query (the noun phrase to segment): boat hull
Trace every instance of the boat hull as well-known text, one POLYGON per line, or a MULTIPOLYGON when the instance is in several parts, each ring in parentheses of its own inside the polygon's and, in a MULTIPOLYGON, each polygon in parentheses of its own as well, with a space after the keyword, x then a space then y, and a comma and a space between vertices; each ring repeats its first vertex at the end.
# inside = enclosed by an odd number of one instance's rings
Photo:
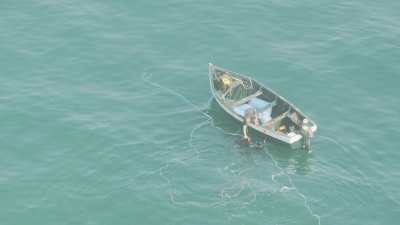
MULTIPOLYGON (((290 136, 281 134, 261 126, 257 126, 253 124, 249 124, 250 128, 260 134, 274 139, 280 142, 288 144, 295 148, 300 147, 303 139, 303 135, 297 134, 290 136)), ((244 119, 233 111, 221 97, 216 93, 216 89, 213 82, 215 69, 217 68, 222 71, 226 71, 230 73, 234 72, 217 67, 210 63, 209 66, 209 70, 210 88, 213 96, 215 100, 218 104, 224 111, 238 122, 243 123, 244 119)), ((270 89, 266 88, 267 87, 261 86, 266 90, 267 90, 282 99, 299 112, 300 110, 281 96, 278 95, 270 89)), ((313 125, 311 128, 312 134, 317 130, 317 126, 312 121, 313 125)), ((234 74, 238 76, 243 76, 238 74, 234 74)), ((254 80, 251 81, 256 82, 258 82, 254 80)))

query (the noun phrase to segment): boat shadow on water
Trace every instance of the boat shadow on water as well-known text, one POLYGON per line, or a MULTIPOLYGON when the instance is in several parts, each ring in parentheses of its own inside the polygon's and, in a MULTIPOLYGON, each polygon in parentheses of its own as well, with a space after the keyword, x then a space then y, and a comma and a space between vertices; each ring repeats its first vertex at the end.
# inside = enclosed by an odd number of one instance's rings
POLYGON ((216 101, 212 100, 207 113, 213 118, 213 124, 223 130, 227 134, 234 135, 233 145, 244 155, 251 155, 255 154, 263 157, 272 159, 281 169, 286 169, 292 171, 300 175, 305 175, 311 172, 311 162, 314 154, 308 152, 297 146, 290 146, 284 143, 278 141, 272 138, 269 138, 255 131, 250 131, 250 136, 252 140, 252 144, 242 143, 242 124, 226 114, 216 101))

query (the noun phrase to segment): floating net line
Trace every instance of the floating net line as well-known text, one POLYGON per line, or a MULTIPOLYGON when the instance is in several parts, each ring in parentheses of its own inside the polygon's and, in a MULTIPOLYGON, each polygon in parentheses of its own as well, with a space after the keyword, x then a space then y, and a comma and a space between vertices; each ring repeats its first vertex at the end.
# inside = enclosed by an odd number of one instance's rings
MULTIPOLYGON (((227 135, 238 136, 242 135, 239 133, 233 133, 225 131, 223 128, 216 126, 212 117, 205 112, 213 99, 212 96, 204 107, 199 107, 193 103, 183 95, 167 87, 161 85, 151 80, 152 74, 144 73, 141 78, 146 83, 154 87, 164 91, 179 98, 198 112, 207 120, 197 124, 192 129, 190 133, 189 146, 196 152, 194 157, 198 160, 202 152, 192 143, 196 132, 205 126, 210 125, 227 135)), ((176 191, 171 188, 168 192, 171 203, 178 205, 194 206, 199 207, 214 207, 224 205, 224 200, 227 198, 233 198, 238 197, 246 188, 252 191, 252 198, 247 201, 242 203, 243 206, 252 204, 257 198, 257 193, 253 190, 250 182, 246 181, 246 179, 240 179, 239 190, 238 190, 232 194, 228 194, 229 190, 235 190, 235 184, 229 187, 224 188, 220 190, 217 196, 218 201, 210 202, 186 201, 181 202, 176 199, 176 191)), ((268 149, 265 152, 271 160, 274 166, 279 172, 271 175, 271 180, 281 188, 276 192, 288 192, 293 190, 296 194, 302 198, 304 202, 304 206, 312 217, 316 219, 317 224, 321 225, 321 218, 318 214, 314 212, 306 195, 301 192, 294 182, 290 174, 286 170, 279 166, 277 161, 273 156, 268 149), (286 186, 275 179, 280 176, 286 176, 291 187, 286 186)), ((170 187, 172 186, 171 180, 165 175, 165 171, 174 163, 180 163, 188 166, 187 161, 194 158, 193 157, 189 157, 182 159, 174 159, 168 162, 157 170, 146 173, 149 174, 154 174, 158 173, 161 178, 167 182, 170 187)), ((245 172, 251 169, 254 169, 254 167, 245 169, 241 171, 236 175, 240 176, 245 172)))

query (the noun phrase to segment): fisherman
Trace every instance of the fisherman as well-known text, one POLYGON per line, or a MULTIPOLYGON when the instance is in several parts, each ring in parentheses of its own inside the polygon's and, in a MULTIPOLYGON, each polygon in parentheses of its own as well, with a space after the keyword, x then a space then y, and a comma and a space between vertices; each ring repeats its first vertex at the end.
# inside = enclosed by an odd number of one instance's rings
POLYGON ((251 140, 248 134, 248 125, 250 125, 251 121, 251 117, 247 116, 244 119, 244 123, 242 128, 243 132, 243 137, 241 139, 241 143, 249 145, 251 144, 251 140))
POLYGON ((231 83, 232 81, 230 76, 228 75, 230 74, 224 73, 220 76, 220 80, 222 85, 222 91, 224 92, 228 90, 231 85, 231 83))
POLYGON ((260 124, 260 120, 258 116, 258 114, 256 110, 257 109, 254 109, 253 124, 257 126, 261 125, 260 124))
POLYGON ((264 143, 257 141, 253 142, 250 137, 248 133, 248 127, 252 122, 251 117, 245 117, 244 121, 243 130, 243 136, 240 141, 241 145, 243 145, 248 146, 248 147, 257 149, 261 150, 264 148, 265 140, 264 143))
MULTIPOLYGON (((241 140, 242 145, 243 144, 246 144, 250 146, 253 144, 249 135, 248 128, 251 124, 258 126, 259 126, 259 123, 257 115, 256 109, 252 108, 250 108, 245 111, 245 112, 243 124, 243 129, 242 127, 243 132, 243 136, 241 140)), ((257 144, 256 142, 255 144, 257 144)))
POLYGON ((301 121, 300 120, 298 113, 295 111, 289 115, 289 117, 293 122, 294 123, 297 125, 299 125, 301 121))
POLYGON ((308 151, 310 151, 311 147, 311 138, 313 137, 313 133, 310 126, 309 127, 309 122, 307 118, 305 118, 302 122, 302 128, 301 132, 303 135, 304 142, 303 143, 303 148, 307 150, 308 151))
POLYGON ((281 124, 283 125, 280 125, 278 129, 276 131, 280 133, 286 133, 287 132, 287 128, 285 124, 281 124))

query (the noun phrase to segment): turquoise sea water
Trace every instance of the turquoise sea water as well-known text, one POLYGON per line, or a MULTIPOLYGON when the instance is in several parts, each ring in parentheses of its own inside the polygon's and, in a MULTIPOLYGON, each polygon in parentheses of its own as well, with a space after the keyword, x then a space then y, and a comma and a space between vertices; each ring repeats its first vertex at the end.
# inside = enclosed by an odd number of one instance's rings
POLYGON ((0 2, 0 147, 0 224, 12 225, 31 224, 155 224, 159 225, 250 224, 282 225, 287 224, 364 224, 397 224, 400 219, 400 146, 399 142, 400 116, 400 2, 387 0, 382 2, 354 0, 322 1, 267 0, 241 1, 129 1, 26 0, 0 2), (271 143, 262 151, 235 146, 240 126, 228 117, 211 101, 207 73, 208 61, 241 73, 250 75, 287 98, 312 117, 319 126, 310 154, 271 143))

